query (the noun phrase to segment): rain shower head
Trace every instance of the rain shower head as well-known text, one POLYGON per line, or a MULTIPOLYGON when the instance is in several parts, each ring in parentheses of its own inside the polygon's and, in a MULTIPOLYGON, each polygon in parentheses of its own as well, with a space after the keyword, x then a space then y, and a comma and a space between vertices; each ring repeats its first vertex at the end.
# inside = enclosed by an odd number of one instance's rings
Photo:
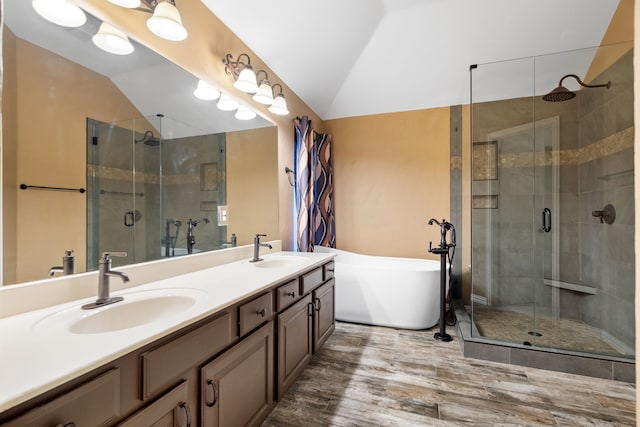
POLYGON ((161 140, 159 138, 155 137, 152 131, 150 130, 146 130, 142 138, 138 139, 135 140, 135 143, 143 142, 145 144, 144 145, 156 147, 160 145, 161 144, 161 140))
POLYGON ((560 81, 558 86, 550 92, 542 97, 543 100, 549 102, 560 102, 569 100, 575 97, 576 93, 568 89, 562 85, 563 80, 568 77, 573 77, 582 87, 591 88, 603 87, 610 88, 612 82, 608 81, 608 82, 604 84, 592 85, 585 84, 577 75, 573 74, 569 74, 562 77, 560 81))

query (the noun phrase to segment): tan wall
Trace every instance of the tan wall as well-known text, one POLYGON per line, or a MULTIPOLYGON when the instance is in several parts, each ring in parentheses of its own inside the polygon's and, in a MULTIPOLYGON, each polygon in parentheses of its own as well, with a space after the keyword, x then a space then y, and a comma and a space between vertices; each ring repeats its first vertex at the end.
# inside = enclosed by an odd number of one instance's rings
MULTIPOLYGON (((4 52, 3 60, 16 66, 16 75, 5 73, 4 87, 16 87, 20 98, 15 107, 16 115, 15 127, 4 127, 3 132, 3 144, 5 151, 15 144, 16 156, 16 182, 29 185, 76 188, 86 187, 86 117, 108 122, 129 119, 142 115, 108 78, 17 38, 14 59, 4 52), (48 79, 39 78, 47 70, 48 79)), ((86 263, 86 193, 36 190, 18 190, 15 205, 15 227, 16 239, 15 250, 4 247, 5 271, 9 271, 15 263, 15 283, 45 278, 49 267, 60 265, 65 250, 73 249, 76 256, 76 271, 84 271, 86 263), (14 253, 16 263, 7 262, 14 253)), ((4 224, 9 228, 13 208, 9 203, 4 205, 4 224)), ((3 283, 10 283, 8 274, 3 283)))
POLYGON ((268 236, 262 240, 271 240, 278 239, 278 199, 271 190, 278 187, 278 173, 270 166, 276 163, 278 157, 277 146, 274 142, 277 136, 277 127, 272 127, 247 131, 227 133, 226 143, 227 203, 229 207, 229 223, 227 227, 227 240, 229 241, 233 232, 237 235, 238 245, 252 244, 255 234, 264 234, 268 236))
POLYGON ((362 254, 422 258, 438 258, 427 252, 429 241, 439 242, 439 228, 426 225, 431 217, 450 219, 450 120, 449 107, 415 111, 348 118, 325 121, 325 131, 333 135, 333 149, 336 227, 336 242, 338 248, 362 254))
MULTIPOLYGON (((635 222, 635 266, 640 265, 640 236, 638 232, 640 229, 640 185, 636 185, 640 182, 640 150, 637 143, 640 139, 640 126, 635 126, 634 161, 634 182, 637 183, 634 188, 635 222)), ((634 33, 634 123, 640 123, 640 57, 637 52, 640 52, 640 26, 636 25, 634 33)), ((639 335, 640 327, 640 274, 636 274, 635 281, 635 329, 636 333, 635 348, 635 355, 640 354, 640 339, 639 335)), ((636 3, 633 12, 635 23, 640 19, 640 3, 636 3)), ((636 414, 640 414, 640 393, 636 393, 636 414)), ((636 363, 636 379, 640 377, 640 364, 636 363)), ((640 417, 637 417, 636 425, 640 425, 640 417)))
MULTIPOLYGON (((3 85, 2 96, 2 122, 4 143, 2 147, 2 196, 3 208, 2 217, 3 221, 2 242, 4 249, 2 253, 2 276, 7 283, 15 283, 16 277, 17 243, 17 233, 16 226, 18 181, 17 180, 17 147, 16 143, 17 137, 17 87, 13 85, 3 85)), ((3 33, 3 76, 10 81, 15 81, 17 77, 16 63, 10 59, 16 57, 16 37, 5 27, 3 33)))

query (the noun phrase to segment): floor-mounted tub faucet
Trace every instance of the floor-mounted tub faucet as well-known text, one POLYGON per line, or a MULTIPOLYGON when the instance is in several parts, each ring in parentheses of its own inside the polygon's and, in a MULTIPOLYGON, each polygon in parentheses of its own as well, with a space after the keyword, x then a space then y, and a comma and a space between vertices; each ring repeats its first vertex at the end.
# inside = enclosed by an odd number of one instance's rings
POLYGON ((266 237, 266 234, 256 234, 254 240, 254 254, 253 259, 250 260, 250 262, 258 262, 264 260, 260 258, 259 257, 259 249, 261 246, 264 247, 269 247, 267 248, 272 249, 271 245, 267 243, 261 243, 260 241, 260 237, 266 237))
POLYGON ((95 302, 83 305, 81 309, 93 309, 124 300, 123 297, 110 297, 110 285, 109 280, 111 276, 119 277, 123 282, 128 282, 130 279, 125 273, 111 270, 112 261, 110 256, 127 257, 127 252, 104 252, 99 261, 98 290, 98 298, 95 302))
POLYGON ((187 223, 187 253, 191 255, 193 251, 193 247, 196 242, 194 233, 194 229, 197 225, 197 224, 201 222, 207 223, 211 222, 207 218, 203 218, 200 220, 195 220, 195 221, 190 218, 187 223))

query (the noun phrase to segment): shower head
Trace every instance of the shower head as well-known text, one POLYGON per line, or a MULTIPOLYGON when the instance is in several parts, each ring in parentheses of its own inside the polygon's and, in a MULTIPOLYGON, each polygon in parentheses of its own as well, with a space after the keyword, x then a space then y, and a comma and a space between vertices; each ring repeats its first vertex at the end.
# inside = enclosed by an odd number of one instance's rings
POLYGON ((558 86, 550 92, 542 97, 543 100, 549 102, 560 102, 569 100, 575 97, 576 93, 568 89, 562 85, 563 80, 568 77, 573 77, 582 87, 591 88, 603 87, 610 88, 612 82, 608 81, 608 82, 604 84, 592 85, 585 84, 577 75, 573 74, 569 74, 562 77, 560 81, 558 86))
POLYGON ((161 144, 161 140, 159 138, 155 137, 152 131, 150 130, 146 130, 142 138, 138 139, 135 140, 135 143, 143 142, 144 144, 145 145, 155 147, 159 146, 161 144))

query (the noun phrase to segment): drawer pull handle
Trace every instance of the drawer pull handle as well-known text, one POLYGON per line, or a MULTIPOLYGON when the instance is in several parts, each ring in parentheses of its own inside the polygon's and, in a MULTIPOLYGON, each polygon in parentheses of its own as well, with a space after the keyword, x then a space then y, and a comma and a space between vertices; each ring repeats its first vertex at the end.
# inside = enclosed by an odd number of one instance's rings
POLYGON ((327 270, 328 272, 332 272, 333 273, 335 271, 334 268, 328 268, 327 270))
POLYGON ((186 427, 190 427, 191 425, 191 414, 189 405, 185 402, 181 402, 179 406, 185 411, 186 419, 186 427))
POLYGON ((291 297, 294 298, 295 298, 295 291, 290 292, 286 293, 286 295, 291 297))
POLYGON ((262 317, 265 317, 266 313, 266 310, 263 308, 259 310, 258 309, 256 313, 262 317))
POLYGON ((309 317, 313 316, 313 312, 315 307, 313 303, 311 302, 309 302, 308 305, 308 315, 309 317))
POLYGON ((209 407, 213 407, 217 402, 217 388, 216 384, 213 380, 209 379, 208 381, 207 379, 207 391, 211 390, 211 398, 210 400, 207 396, 206 401, 206 405, 209 407))
POLYGON ((316 298, 315 301, 317 302, 317 306, 315 307, 316 311, 320 311, 321 309, 321 300, 318 298, 316 298))

